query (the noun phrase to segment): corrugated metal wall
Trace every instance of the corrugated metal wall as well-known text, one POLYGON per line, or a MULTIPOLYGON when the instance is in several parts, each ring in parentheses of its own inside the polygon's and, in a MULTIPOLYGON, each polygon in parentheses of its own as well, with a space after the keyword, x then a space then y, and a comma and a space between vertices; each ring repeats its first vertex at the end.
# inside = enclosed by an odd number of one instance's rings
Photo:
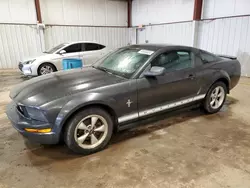
MULTIPOLYGON (((96 27, 68 26, 47 26, 45 30, 45 39, 46 49, 50 48, 58 44, 63 42, 84 40, 89 41, 94 41, 99 42, 110 47, 111 48, 115 48, 123 46, 133 42, 133 29, 132 31, 127 28, 96 27)), ((135 28, 134 31, 135 33, 135 28)))
POLYGON ((46 24, 75 25, 81 25, 102 26, 127 26, 127 2, 125 1, 96 0, 40 0, 43 20, 46 24))
POLYGON ((237 56, 242 66, 242 76, 250 76, 250 15, 245 17, 228 18, 213 20, 204 20, 199 23, 198 40, 198 47, 212 52, 214 53, 221 54, 237 56))
POLYGON ((248 0, 203 0, 203 6, 202 17, 203 19, 221 17, 232 16, 241 15, 250 14, 250 1, 248 0))
POLYGON ((192 22, 184 22, 182 23, 166 24, 162 25, 146 26, 144 30, 140 31, 140 30, 137 31, 137 35, 138 43, 146 43, 147 40, 149 44, 150 43, 167 43, 171 44, 188 45, 192 45, 192 22))
POLYGON ((18 63, 21 59, 26 57, 27 56, 33 55, 37 54, 41 52, 41 43, 39 35, 38 36, 36 25, 12 25, 0 24, 0 69, 7 68, 17 68, 18 63))
POLYGON ((25 24, 23 23, 32 24, 36 24, 36 13, 34 0, 0 0, 0 23, 16 23, 25 24))
MULTIPOLYGON (((45 24, 77 25, 110 26, 127 26, 127 1, 95 0, 42 0, 40 1, 42 17, 45 24)), ((34 0, 0 0, 0 23, 18 23, 22 24, 26 23, 31 24, 36 24, 37 20, 34 0)))
POLYGON ((142 24, 146 25, 153 24, 165 23, 183 21, 192 20, 193 14, 194 0, 133 0, 132 3, 132 22, 133 26, 137 26, 142 24))

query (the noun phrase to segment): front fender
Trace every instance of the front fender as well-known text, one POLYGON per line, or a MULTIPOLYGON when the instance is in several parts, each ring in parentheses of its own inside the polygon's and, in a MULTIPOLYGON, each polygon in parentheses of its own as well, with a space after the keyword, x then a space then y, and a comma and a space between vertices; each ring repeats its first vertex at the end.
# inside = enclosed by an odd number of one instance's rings
POLYGON ((68 118, 78 110, 81 108, 83 108, 85 106, 97 104, 102 105, 108 106, 109 108, 113 109, 115 108, 116 100, 113 98, 109 96, 98 93, 90 92, 92 93, 87 93, 72 97, 72 99, 63 106, 56 119, 55 124, 54 130, 59 133, 60 133, 64 124, 68 118))

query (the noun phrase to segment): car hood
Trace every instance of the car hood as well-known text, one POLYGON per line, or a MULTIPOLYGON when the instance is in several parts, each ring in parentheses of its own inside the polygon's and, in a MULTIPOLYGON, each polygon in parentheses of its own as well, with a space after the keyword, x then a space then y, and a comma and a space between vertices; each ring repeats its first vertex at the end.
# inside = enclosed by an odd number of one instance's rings
POLYGON ((10 97, 17 103, 20 103, 24 105, 33 106, 40 106, 54 100, 74 94, 96 88, 113 84, 121 82, 125 80, 124 78, 118 77, 96 69, 91 67, 86 67, 86 68, 63 71, 57 72, 31 79, 20 84, 13 88, 10 93, 10 97))

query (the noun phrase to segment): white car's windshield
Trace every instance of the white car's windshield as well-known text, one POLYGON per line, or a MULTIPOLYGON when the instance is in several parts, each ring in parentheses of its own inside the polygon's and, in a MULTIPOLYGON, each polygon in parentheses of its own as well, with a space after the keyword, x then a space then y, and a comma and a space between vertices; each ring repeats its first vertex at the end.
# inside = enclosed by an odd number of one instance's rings
POLYGON ((67 43, 64 43, 60 44, 44 52, 47 53, 51 54, 64 47, 68 44, 67 43))
POLYGON ((154 52, 154 51, 145 50, 141 49, 129 48, 123 48, 109 55, 98 64, 99 65, 94 66, 95 68, 103 70, 112 73, 128 78, 129 78, 143 65, 154 52))

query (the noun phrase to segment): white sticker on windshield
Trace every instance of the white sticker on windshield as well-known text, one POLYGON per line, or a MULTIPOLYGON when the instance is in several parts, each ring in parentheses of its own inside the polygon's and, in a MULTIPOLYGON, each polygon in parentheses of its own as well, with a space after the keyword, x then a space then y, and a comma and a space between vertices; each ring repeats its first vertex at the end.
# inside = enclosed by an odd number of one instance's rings
POLYGON ((152 55, 154 52, 155 51, 145 50, 141 50, 137 53, 148 55, 152 55))

